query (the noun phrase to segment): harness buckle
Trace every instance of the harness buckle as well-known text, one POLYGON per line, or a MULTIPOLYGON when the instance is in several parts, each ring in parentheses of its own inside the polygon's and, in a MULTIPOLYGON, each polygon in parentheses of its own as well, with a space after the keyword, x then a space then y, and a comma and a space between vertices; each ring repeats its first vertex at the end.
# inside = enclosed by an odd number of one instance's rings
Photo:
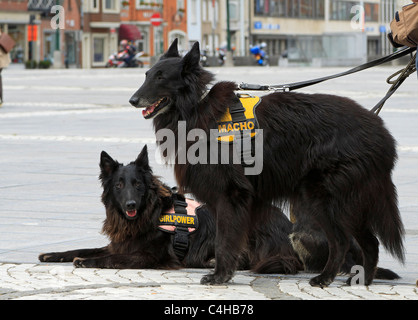
POLYGON ((288 85, 281 85, 283 86, 275 87, 269 86, 269 90, 272 91, 278 92, 276 91, 285 92, 290 92, 290 86, 288 85))

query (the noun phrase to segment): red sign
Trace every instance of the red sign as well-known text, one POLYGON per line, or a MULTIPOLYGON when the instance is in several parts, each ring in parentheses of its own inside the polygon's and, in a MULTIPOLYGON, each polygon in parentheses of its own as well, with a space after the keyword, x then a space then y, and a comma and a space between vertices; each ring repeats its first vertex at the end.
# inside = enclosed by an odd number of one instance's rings
POLYGON ((157 12, 158 13, 154 13, 151 17, 150 21, 153 26, 160 26, 163 21, 163 19, 162 19, 160 14, 157 12))
POLYGON ((38 26, 36 25, 28 25, 27 29, 27 33, 28 41, 37 41, 37 36, 38 26))

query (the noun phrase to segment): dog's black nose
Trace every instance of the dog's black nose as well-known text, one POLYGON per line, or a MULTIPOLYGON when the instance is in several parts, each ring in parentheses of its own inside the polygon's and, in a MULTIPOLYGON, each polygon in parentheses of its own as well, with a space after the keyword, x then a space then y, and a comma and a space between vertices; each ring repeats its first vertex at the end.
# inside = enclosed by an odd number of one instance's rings
POLYGON ((136 107, 139 101, 139 99, 137 97, 133 96, 129 101, 129 102, 132 106, 136 107))
POLYGON ((132 200, 131 201, 127 201, 126 204, 127 211, 128 210, 134 210, 136 207, 136 202, 132 200))

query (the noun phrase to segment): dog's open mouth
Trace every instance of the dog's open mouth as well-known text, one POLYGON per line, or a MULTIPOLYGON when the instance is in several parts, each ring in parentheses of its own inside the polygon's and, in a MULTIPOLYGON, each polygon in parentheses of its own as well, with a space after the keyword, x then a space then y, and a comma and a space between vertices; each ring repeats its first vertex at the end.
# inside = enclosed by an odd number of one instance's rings
POLYGON ((137 214, 137 210, 130 210, 125 212, 129 219, 130 218, 135 218, 137 214))
POLYGON ((145 108, 142 112, 143 117, 146 119, 150 119, 157 115, 160 112, 166 107, 169 105, 170 100, 166 97, 164 97, 159 100, 151 105, 145 108))

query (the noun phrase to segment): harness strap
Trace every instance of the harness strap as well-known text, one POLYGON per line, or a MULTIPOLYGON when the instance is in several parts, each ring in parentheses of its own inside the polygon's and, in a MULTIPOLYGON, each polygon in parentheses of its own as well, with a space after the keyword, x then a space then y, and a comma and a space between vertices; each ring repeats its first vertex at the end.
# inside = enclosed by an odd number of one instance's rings
POLYGON ((177 193, 177 189, 175 186, 172 190, 173 207, 160 215, 159 220, 158 229, 164 232, 170 233, 172 236, 173 246, 173 250, 179 260, 183 260, 188 251, 189 245, 189 236, 198 229, 198 220, 197 211, 202 205, 192 199, 185 199, 183 195, 177 193))
MULTIPOLYGON (((185 256, 188 250, 189 242, 189 233, 188 228, 181 226, 177 226, 175 232, 173 240, 173 248, 175 253, 180 260, 184 259, 185 256)), ((187 209, 186 211, 187 204, 184 198, 177 193, 177 189, 173 189, 173 193, 172 196, 174 204, 174 212, 177 214, 187 214, 187 209)))
MULTIPOLYGON (((241 129, 235 132, 234 141, 234 145, 240 155, 241 163, 242 166, 250 166, 246 163, 245 159, 249 159, 251 155, 251 143, 248 141, 251 140, 251 134, 244 134, 243 130, 241 129)), ((236 102, 230 106, 229 110, 230 110, 231 117, 233 124, 237 123, 246 122, 245 109, 242 104, 239 98, 239 93, 236 96, 236 102)))

